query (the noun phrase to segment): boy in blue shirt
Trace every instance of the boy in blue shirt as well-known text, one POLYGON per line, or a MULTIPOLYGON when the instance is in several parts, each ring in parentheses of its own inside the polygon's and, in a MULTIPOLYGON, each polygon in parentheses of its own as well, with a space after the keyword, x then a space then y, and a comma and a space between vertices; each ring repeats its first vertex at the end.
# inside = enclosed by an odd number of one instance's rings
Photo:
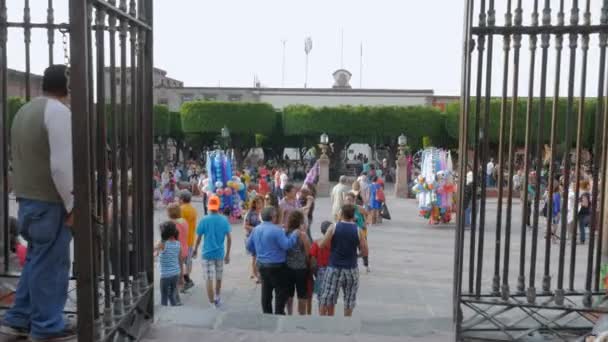
POLYGON ((208 207, 210 214, 201 220, 197 228, 197 237, 196 246, 194 250, 193 258, 196 257, 203 235, 204 237, 204 242, 202 250, 202 255, 203 267, 206 275, 207 291, 209 302, 219 308, 222 304, 220 295, 223 269, 224 263, 228 265, 230 260, 231 240, 231 227, 227 218, 219 213, 221 203, 219 197, 214 195, 209 198, 208 207), (224 252, 224 241, 227 240, 226 252, 224 252), (216 282, 214 292, 213 282, 214 278, 216 282))

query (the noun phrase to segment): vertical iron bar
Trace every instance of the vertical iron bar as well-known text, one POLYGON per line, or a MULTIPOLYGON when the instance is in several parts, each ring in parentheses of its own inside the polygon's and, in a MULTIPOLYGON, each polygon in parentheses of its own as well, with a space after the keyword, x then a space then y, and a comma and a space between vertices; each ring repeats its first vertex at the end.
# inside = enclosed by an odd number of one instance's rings
MULTIPOLYGON (((119 223, 119 200, 118 189, 119 185, 118 168, 118 130, 120 126, 117 115, 117 97, 116 86, 117 82, 116 73, 116 16, 110 12, 108 24, 109 28, 110 70, 110 102, 111 114, 110 123, 111 121, 110 142, 111 148, 110 159, 111 167, 112 217, 112 257, 112 263, 114 279, 113 280, 113 291, 115 296, 120 297, 122 294, 120 284, 121 267, 120 238, 120 228, 122 228, 119 223)), ((115 0, 109 0, 110 5, 115 6, 115 0)))
MULTIPOLYGON (((143 133, 144 153, 144 173, 143 178, 144 182, 143 190, 144 216, 143 227, 153 227, 153 200, 152 196, 153 192, 152 182, 153 176, 153 120, 152 116, 153 110, 153 71, 154 65, 153 50, 153 30, 148 30, 145 37, 145 51, 144 49, 146 63, 145 67, 146 83, 144 90, 147 101, 144 107, 143 133)), ((154 238, 152 229, 145 229, 143 254, 145 262, 144 263, 149 285, 154 283, 154 259, 152 249, 148 247, 153 245, 154 238)), ((144 10, 146 22, 153 28, 153 9, 152 0, 144 0, 145 6, 144 10)), ((148 309, 150 314, 153 315, 154 301, 150 299, 148 309)))
MULTIPOLYGON (((138 191, 139 195, 138 216, 139 225, 138 230, 138 237, 139 241, 137 253, 139 262, 139 277, 145 270, 144 258, 145 248, 145 237, 144 233, 145 227, 144 223, 145 209, 145 194, 143 193, 145 172, 145 157, 144 134, 142 124, 145 119, 144 114, 146 98, 146 93, 144 89, 146 85, 145 71, 146 65, 145 53, 146 31, 140 28, 138 34, 138 62, 137 75, 138 79, 137 110, 137 114, 138 122, 142 123, 138 132, 138 160, 137 158, 138 191)), ((138 4, 138 13, 140 19, 143 15, 142 0, 138 4)))
POLYGON ((53 53, 54 47, 54 40, 55 42, 54 36, 55 32, 53 27, 54 23, 54 15, 53 0, 48 0, 47 15, 47 21, 48 27, 47 31, 48 41, 49 65, 53 65, 54 57, 53 53))
POLYGON ((106 14, 104 8, 96 8, 96 65, 97 115, 97 143, 98 141, 97 156, 98 161, 97 168, 98 200, 101 208, 101 215, 103 223, 102 251, 103 255, 102 263, 103 267, 104 299, 104 317, 108 316, 111 306, 111 299, 112 297, 110 279, 110 264, 108 210, 108 182, 107 177, 106 120, 105 77, 105 32, 104 28, 106 19, 106 14))
MULTIPOLYGON (((508 107, 509 67, 511 38, 510 34, 503 35, 503 49, 504 53, 503 68, 502 94, 500 116, 499 145, 499 151, 498 162, 502 170, 504 163, 504 133, 506 125, 506 119, 508 107)), ((499 185, 498 190, 495 246, 494 274, 493 283, 493 293, 500 294, 500 267, 502 218, 503 192, 503 187, 499 185)), ((512 27, 511 0, 507 0, 507 10, 505 16, 505 27, 512 27)), ((498 184, 503 184, 503 173, 499 172, 498 184)))
MULTIPOLYGON (((550 292, 551 280, 550 270, 551 262, 551 242, 554 236, 552 219, 553 205, 553 190, 555 178, 555 162, 557 143, 556 145, 557 135, 557 123, 559 115, 560 85, 561 66, 563 42, 563 34, 557 34, 555 38, 556 60, 556 68, 554 94, 552 106, 551 133, 551 152, 549 173, 547 213, 547 229, 545 245, 545 258, 543 284, 543 292, 547 293, 550 292)), ((564 13, 563 0, 560 0, 560 9, 557 16, 557 26, 564 26, 564 13)))
MULTIPOLYGON (((576 58, 578 35, 575 33, 569 33, 569 39, 570 55, 566 118, 565 125, 565 136, 564 141, 565 149, 562 163, 564 164, 563 175, 564 179, 561 202, 561 226, 559 250, 559 258, 558 271, 557 288, 555 292, 555 301, 557 305, 562 305, 564 298, 563 283, 564 273, 565 253, 566 235, 567 227, 568 195, 570 183, 570 175, 571 161, 570 154, 571 148, 572 122, 572 118, 574 110, 574 92, 576 64, 576 58)), ((578 0, 573 0, 571 12, 570 23, 572 26, 578 25, 578 0)))
MULTIPOLYGON (((490 137, 489 127, 491 104, 492 62, 493 58, 493 35, 488 35, 487 61, 485 87, 485 103, 484 124, 484 138, 482 141, 482 155, 483 165, 486 165, 489 156, 489 141, 490 137)), ((481 293, 481 288, 483 264, 483 253, 485 233, 486 205, 487 193, 486 195, 487 185, 486 179, 482 179, 481 188, 480 214, 479 235, 477 257, 476 278, 476 285, 475 292, 478 297, 481 293)), ((487 19, 487 26, 492 28, 495 24, 495 17, 494 0, 489 0, 487 19)))
MULTIPOLYGON (((137 247, 142 241, 138 241, 139 221, 139 196, 137 184, 139 180, 138 167, 138 161, 139 159, 137 150, 138 146, 138 141, 137 137, 139 132, 137 128, 137 88, 137 30, 135 26, 131 24, 130 31, 130 65, 131 99, 131 132, 132 136, 131 153, 131 164, 133 188, 132 199, 132 214, 133 246, 132 248, 134 257, 133 264, 132 274, 134 277, 140 272, 137 253, 137 247)), ((136 14, 135 0, 130 0, 129 14, 135 18, 136 14)))
MULTIPOLYGON (((509 174, 512 175, 514 148, 514 122, 518 112, 518 96, 519 74, 520 53, 522 36, 519 34, 515 34, 513 40, 514 59, 513 64, 513 73, 512 96, 510 115, 509 132, 509 174)), ((505 300, 509 298, 510 292, 508 280, 511 239, 512 215, 512 177, 510 175, 507 203, 507 209, 505 227, 505 243, 503 275, 502 296, 505 300)), ((516 9, 514 22, 516 27, 522 25, 523 13, 521 0, 518 0, 516 9)))
MULTIPOLYGON (((536 299, 536 289, 535 285, 538 242, 539 217, 540 213, 539 202, 540 204, 543 161, 545 119, 546 103, 548 50, 550 45, 550 35, 544 32, 541 36, 541 47, 542 51, 541 62, 540 91, 539 107, 538 112, 537 143, 535 174, 534 215, 532 236, 531 253, 529 280, 529 286, 527 294, 527 299, 529 303, 534 303, 536 299)), ((544 5, 542 19, 542 25, 548 28, 551 24, 551 15, 550 0, 545 0, 544 5)))
MULTIPOLYGON (((102 215, 99 206, 97 159, 98 152, 96 147, 99 143, 97 137, 98 133, 97 124, 97 111, 94 96, 94 77, 91 75, 88 79, 89 122, 90 152, 90 166, 89 171, 91 180, 89 184, 91 194, 90 199, 92 208, 90 212, 98 218, 102 215)), ((88 252, 93 255, 92 260, 93 264, 92 268, 94 275, 94 290, 96 295, 99 295, 100 262, 101 248, 99 240, 99 232, 94 229, 93 242, 93 248, 88 252)), ((89 42, 87 45, 88 53, 88 71, 92 74, 95 70, 93 62, 94 58, 93 51, 94 51, 93 20, 93 7, 91 2, 87 3, 87 17, 89 26, 88 35, 89 42)), ((94 313, 96 322, 100 314, 100 302, 97 298, 94 302, 95 308, 94 313)))
MULTIPOLYGON (((477 60, 478 64, 476 83, 475 118, 474 157, 473 176, 473 196, 471 206, 471 218, 469 268, 469 293, 473 293, 473 289, 475 274, 475 251, 476 239, 477 217, 477 187, 479 163, 479 128, 481 112, 483 72, 483 66, 485 43, 485 35, 480 34, 477 39, 477 44, 478 56, 477 60)), ((479 27, 485 27, 486 23, 485 0, 480 0, 479 27)), ((483 180, 485 173, 483 173, 481 182, 483 180)))
MULTIPOLYGON (((533 34, 529 36, 530 46, 530 63, 528 89, 528 95, 526 109, 525 138, 524 177, 523 187, 524 191, 523 194, 521 232, 520 252, 518 286, 518 292, 523 293, 525 290, 525 270, 526 250, 528 219, 532 214, 528 208, 528 192, 531 163, 532 159, 530 154, 531 150, 532 122, 534 95, 537 40, 537 36, 533 34)), ((532 15, 532 21, 534 26, 538 26, 538 1, 534 0, 534 9, 532 15)))
MULTIPOLYGON (((97 188, 97 177, 96 173, 97 167, 97 140, 93 138, 90 145, 91 149, 90 153, 91 155, 90 161, 91 165, 90 171, 92 180, 91 185, 91 199, 93 202, 93 211, 94 215, 98 216, 100 215, 100 211, 98 203, 97 188)), ((97 137, 97 127, 96 110, 93 93, 94 85, 94 77, 88 77, 88 86, 91 91, 91 95, 89 101, 89 105, 91 109, 91 116, 90 131, 89 133, 91 137, 97 137)), ((92 28, 89 32, 89 41, 91 42, 88 46, 88 57, 89 69, 92 73, 94 69, 93 60, 93 31, 92 28)), ((93 19, 93 7, 89 2, 88 7, 88 20, 90 27, 92 27, 93 19)), ((94 249, 98 249, 98 245, 96 242, 94 249)), ((97 261, 94 262, 97 266, 97 261)))
POLYGON ((95 285, 95 273, 91 271, 93 267, 92 255, 94 234, 91 214, 92 210, 91 203, 90 171, 89 100, 90 96, 88 87, 89 63, 87 56, 88 47, 90 43, 89 38, 88 9, 85 1, 70 1, 70 22, 71 66, 70 81, 72 92, 71 100, 72 118, 72 139, 74 174, 79 176, 75 177, 74 190, 75 202, 74 213, 75 227, 74 231, 75 239, 74 247, 77 271, 77 301, 78 323, 78 341, 93 341, 95 336, 93 323, 96 316, 95 312, 97 297, 95 285))
MULTIPOLYGON (((569 277, 569 290, 574 291, 575 266, 576 258, 576 243, 578 219, 578 210, 580 191, 580 183, 581 165, 582 161, 581 157, 583 140, 583 132, 585 120, 585 106, 586 88, 587 66, 589 43, 589 34, 583 34, 581 43, 582 55, 581 84, 577 125, 576 150, 575 179, 575 189, 573 209, 572 215, 573 217, 572 221, 571 242, 569 277)), ((587 4, 584 15, 584 25, 589 26, 591 22, 590 5, 589 0, 587 0, 587 4)))
POLYGON ((31 45, 31 16, 30 11, 29 0, 25 0, 24 3, 23 22, 24 20, 24 32, 25 54, 25 81, 26 101, 29 101, 31 98, 31 62, 30 58, 31 54, 30 43, 31 45))
MULTIPOLYGON (((0 112, 0 169, 2 173, 0 180, 0 223, 3 228, 3 241, 9 241, 9 205, 8 196, 9 192, 8 155, 9 133, 8 90, 7 35, 7 13, 6 0, 0 0, 0 74, 0 101, 1 105, 0 112)), ((10 271, 9 256, 9 243, 4 243, 3 253, 4 261, 3 269, 6 274, 10 271)))
MULTIPOLYGON (((468 161, 468 151, 469 147, 468 138, 470 106, 471 61, 471 55, 474 43, 470 33, 473 15, 473 0, 467 0, 465 3, 465 17, 463 33, 463 40, 462 61, 463 65, 461 73, 461 104, 459 122, 460 131, 459 140, 459 161, 460 175, 464 175, 467 173, 468 161)), ((460 299, 462 288, 463 252, 464 247, 465 209, 464 205, 459 205, 458 209, 457 234, 455 241, 454 289, 453 294, 453 320, 456 325, 456 331, 459 332, 462 318, 460 314, 460 299)), ((464 189, 466 182, 466 177, 459 177, 458 197, 463 204, 464 193, 464 189)))
MULTIPOLYGON (((592 297, 591 293, 593 272, 593 262, 595 239, 595 235, 598 226, 602 231, 602 225, 598 223, 598 195, 600 184, 599 180, 600 176, 600 168, 603 175, 606 171, 603 165, 606 159, 606 155, 604 151, 605 143, 605 134, 602 129, 606 115, 606 109, 608 109, 604 102, 605 81, 606 69, 606 49, 608 45, 608 34, 600 31, 599 38, 600 55, 599 62, 598 91, 598 95, 595 114, 595 123, 592 165, 591 171, 592 175, 591 211, 588 255, 585 282, 585 290, 583 300, 583 305, 589 308, 592 304, 592 297)), ((608 23, 608 0, 604 0, 601 11, 600 24, 604 25, 608 23)), ((599 257, 595 266, 599 268, 601 260, 599 257)), ((600 194, 604 195, 605 192, 603 188, 600 194)), ((606 184, 602 181, 602 188, 606 184)))
MULTIPOLYGON (((124 305, 130 305, 129 299, 130 285, 129 278, 130 274, 129 269, 130 264, 129 241, 130 220, 129 207, 129 203, 131 196, 129 189, 129 153, 130 149, 129 138, 129 118, 130 116, 127 111, 127 67, 127 43, 128 21, 122 18, 120 26, 120 34, 121 70, 120 95, 121 135, 120 141, 121 159, 121 173, 120 177, 121 183, 121 193, 120 197, 121 209, 121 230, 122 270, 122 276, 124 284, 124 305)), ((119 8, 125 13, 127 9, 126 0, 121 0, 119 8)))

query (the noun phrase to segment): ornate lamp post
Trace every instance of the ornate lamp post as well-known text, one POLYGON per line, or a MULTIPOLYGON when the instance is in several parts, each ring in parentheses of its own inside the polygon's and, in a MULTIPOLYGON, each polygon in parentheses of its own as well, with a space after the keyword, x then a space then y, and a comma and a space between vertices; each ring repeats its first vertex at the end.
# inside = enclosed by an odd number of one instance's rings
POLYGON ((220 134, 223 142, 224 148, 224 149, 228 149, 229 146, 230 132, 227 126, 226 125, 221 129, 221 133, 220 134))
POLYGON ((399 152, 397 158, 396 178, 395 191, 395 196, 399 198, 408 198, 408 192, 409 184, 408 163, 406 158, 407 142, 407 137, 402 133, 397 139, 398 148, 399 152))
POLYGON ((398 137, 397 141, 398 143, 398 147, 399 153, 398 158, 403 157, 406 155, 405 150, 406 152, 407 140, 407 136, 406 136, 403 134, 402 134, 398 137))
POLYGON ((328 159, 327 151, 329 146, 329 138, 327 134, 325 133, 323 133, 320 137, 320 142, 319 146, 321 149, 321 159, 328 159))
POLYGON ((320 142, 319 146, 322 152, 318 162, 319 166, 319 177, 317 186, 317 190, 318 196, 325 197, 329 196, 330 187, 329 180, 329 166, 330 162, 329 157, 327 153, 329 145, 329 138, 327 134, 323 133, 320 137, 320 142))

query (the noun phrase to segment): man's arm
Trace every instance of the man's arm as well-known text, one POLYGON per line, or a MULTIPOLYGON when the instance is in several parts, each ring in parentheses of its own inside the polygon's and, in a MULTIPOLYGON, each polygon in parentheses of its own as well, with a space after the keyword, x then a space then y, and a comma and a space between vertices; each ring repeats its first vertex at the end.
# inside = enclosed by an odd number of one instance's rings
POLYGON ((192 257, 195 258, 196 258, 199 248, 202 239, 202 235, 198 235, 192 257))
POLYGON ((319 244, 319 248, 323 248, 330 242, 333 237, 335 230, 335 226, 333 223, 328 229, 326 233, 322 239, 321 239, 319 244))
POLYGON ((368 248, 367 241, 362 235, 360 230, 358 234, 359 236, 359 246, 360 254, 363 256, 368 256, 368 248))
POLYGON ((65 206, 66 212, 71 213, 74 205, 73 190, 73 171, 72 148, 72 136, 71 113, 69 109, 57 101, 48 101, 45 111, 44 121, 47 132, 49 142, 51 175, 55 186, 65 206))
POLYGON ((227 244, 225 260, 225 264, 229 264, 230 262, 230 254, 232 241, 230 232, 228 232, 226 237, 227 239, 227 244))
POLYGON ((297 243, 299 235, 297 231, 293 232, 288 236, 281 230, 279 228, 277 231, 272 233, 276 235, 277 242, 280 248, 286 251, 292 248, 297 243))

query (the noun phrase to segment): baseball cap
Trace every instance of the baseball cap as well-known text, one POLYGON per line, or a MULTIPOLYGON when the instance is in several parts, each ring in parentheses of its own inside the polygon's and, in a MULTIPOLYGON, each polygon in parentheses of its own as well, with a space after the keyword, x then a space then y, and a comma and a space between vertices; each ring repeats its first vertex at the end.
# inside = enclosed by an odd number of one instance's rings
POLYGON ((218 211, 220 207, 221 202, 219 197, 215 195, 214 195, 210 197, 208 201, 208 209, 214 211, 218 211))

